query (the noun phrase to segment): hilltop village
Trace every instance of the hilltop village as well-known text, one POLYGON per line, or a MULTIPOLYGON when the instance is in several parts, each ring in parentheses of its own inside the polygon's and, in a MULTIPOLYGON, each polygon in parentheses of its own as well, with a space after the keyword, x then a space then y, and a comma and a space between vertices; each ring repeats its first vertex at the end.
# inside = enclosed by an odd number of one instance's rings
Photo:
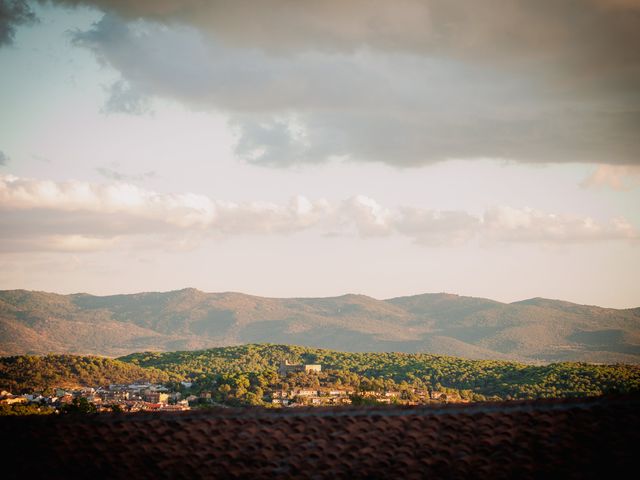
MULTIPOLYGON (((73 389, 55 388, 49 393, 37 392, 14 394, 5 390, 0 392, 0 408, 7 414, 22 410, 26 413, 93 413, 116 412, 128 413, 139 412, 174 412, 214 406, 226 407, 225 393, 230 393, 228 385, 223 384, 218 387, 206 388, 193 382, 180 382, 169 386, 144 382, 127 384, 114 384, 73 389)), ((283 360, 277 370, 281 381, 279 386, 264 392, 258 400, 261 406, 276 408, 287 407, 361 405, 376 404, 394 404, 415 405, 436 402, 469 402, 454 392, 436 391, 416 388, 399 390, 392 389, 358 390, 345 386, 321 385, 317 378, 323 367, 317 364, 293 364, 283 360)))

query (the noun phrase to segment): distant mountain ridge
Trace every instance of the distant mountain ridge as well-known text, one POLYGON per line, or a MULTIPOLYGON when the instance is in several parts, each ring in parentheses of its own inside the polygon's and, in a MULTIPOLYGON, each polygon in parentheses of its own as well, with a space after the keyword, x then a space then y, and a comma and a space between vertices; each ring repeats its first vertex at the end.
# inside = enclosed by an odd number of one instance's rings
POLYGON ((535 298, 507 304, 487 299, 441 293, 418 295, 381 300, 354 294, 323 298, 268 298, 230 292, 208 293, 191 288, 176 291, 104 296, 84 294, 61 295, 52 293, 17 290, 0 291, 0 355, 68 353, 116 356, 147 350, 163 351, 188 350, 256 342, 293 344, 347 351, 384 351, 437 353, 478 359, 504 359, 531 362, 571 361, 640 363, 640 308, 615 309, 575 304, 558 300, 535 298))

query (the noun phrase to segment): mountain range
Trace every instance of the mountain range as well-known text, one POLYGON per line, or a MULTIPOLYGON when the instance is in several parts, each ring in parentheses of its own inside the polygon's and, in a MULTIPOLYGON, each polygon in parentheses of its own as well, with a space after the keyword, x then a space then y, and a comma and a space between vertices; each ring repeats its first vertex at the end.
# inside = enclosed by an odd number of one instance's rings
POLYGON ((21 290, 0 291, 0 355, 67 353, 117 356, 140 351, 192 350, 246 343, 282 343, 349 351, 429 352, 478 359, 499 359, 531 362, 582 361, 600 363, 640 363, 640 308, 616 309, 574 304, 565 301, 536 298, 510 303, 443 293, 426 294, 381 300, 354 294, 324 298, 267 298, 237 293, 208 293, 190 288, 176 291, 104 296, 96 296, 82 293, 69 295, 21 290))

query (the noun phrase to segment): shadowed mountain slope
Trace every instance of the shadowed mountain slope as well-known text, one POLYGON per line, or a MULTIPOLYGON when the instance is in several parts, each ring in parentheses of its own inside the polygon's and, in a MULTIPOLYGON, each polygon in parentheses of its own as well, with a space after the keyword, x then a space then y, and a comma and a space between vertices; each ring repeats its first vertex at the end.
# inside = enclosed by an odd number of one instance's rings
POLYGON ((427 294, 383 300, 352 294, 327 298, 266 298, 236 293, 206 293, 191 288, 171 292, 105 296, 82 294, 67 295, 19 290, 0 292, 0 354, 9 355, 32 353, 73 353, 117 356, 141 350, 171 351, 260 342, 293 344, 349 351, 429 352, 473 358, 487 358, 542 362, 570 360, 576 361, 640 363, 640 309, 612 309, 537 298, 508 304, 485 299, 446 294, 427 294))

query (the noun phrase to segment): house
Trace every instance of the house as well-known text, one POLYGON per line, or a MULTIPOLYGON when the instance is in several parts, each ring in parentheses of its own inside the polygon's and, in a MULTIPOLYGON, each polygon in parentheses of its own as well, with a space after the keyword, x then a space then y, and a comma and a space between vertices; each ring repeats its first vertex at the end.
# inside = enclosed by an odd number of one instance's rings
POLYGON ((284 390, 274 390, 272 394, 272 398, 283 399, 289 398, 290 395, 289 392, 288 392, 284 390))
POLYGON ((281 376, 286 376, 291 373, 299 372, 312 373, 319 373, 322 367, 318 364, 291 364, 288 360, 284 360, 286 361, 281 362, 279 367, 278 372, 281 376))
POLYGON ((295 396, 306 397, 316 396, 318 395, 318 391, 317 390, 305 389, 300 389, 295 392, 295 396))
POLYGON ((176 404, 174 405, 163 405, 157 410, 162 411, 186 411, 191 409, 188 405, 176 404))
POLYGON ((122 387, 117 390, 126 390, 130 392, 130 394, 140 394, 146 390, 150 388, 150 384, 131 384, 122 387))
POLYGON ((366 390, 368 391, 361 391, 360 394, 362 397, 371 398, 376 398, 381 396, 380 392, 375 391, 371 390, 366 390))
POLYGON ((111 390, 104 390, 98 392, 97 396, 99 396, 105 402, 117 402, 129 400, 130 396, 129 392, 125 391, 111 390))
POLYGON ((326 393, 331 396, 346 396, 351 394, 354 392, 351 390, 330 390, 326 393))
POLYGON ((23 404, 28 402, 27 398, 20 396, 5 396, 4 398, 0 399, 0 404, 10 405, 17 404, 23 404))
POLYGON ((169 392, 169 389, 166 387, 162 385, 154 385, 150 388, 153 390, 159 392, 169 392))
POLYGON ((144 395, 145 401, 156 404, 164 404, 168 403, 169 399, 169 394, 157 391, 147 390, 144 395))

